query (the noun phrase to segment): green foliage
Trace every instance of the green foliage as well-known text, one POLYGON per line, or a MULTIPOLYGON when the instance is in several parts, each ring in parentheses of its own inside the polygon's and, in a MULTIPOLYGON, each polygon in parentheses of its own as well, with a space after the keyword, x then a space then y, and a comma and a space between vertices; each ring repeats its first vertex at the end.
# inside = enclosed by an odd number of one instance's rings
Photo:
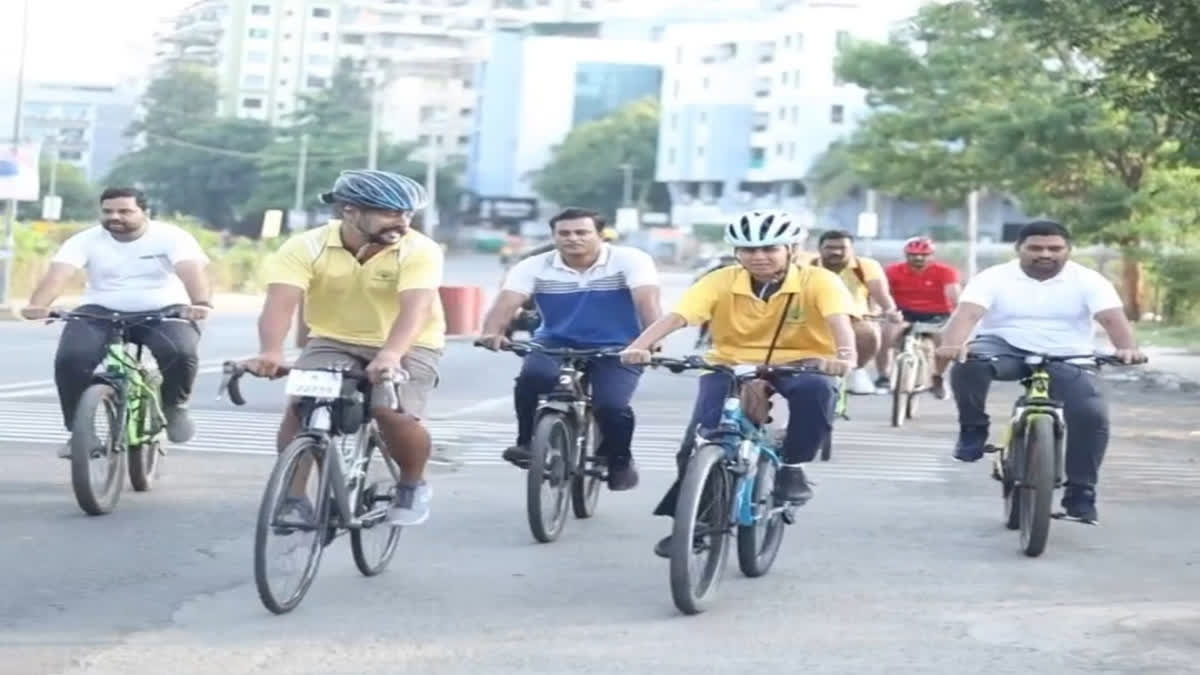
POLYGON ((533 175, 534 189, 543 197, 559 205, 584 207, 611 214, 622 205, 624 176, 620 166, 627 163, 633 166, 633 196, 635 204, 643 210, 661 211, 669 209, 669 200, 664 186, 654 181, 659 119, 659 104, 651 98, 630 104, 606 117, 580 125, 572 130, 558 147, 553 148, 551 159, 544 168, 533 175))

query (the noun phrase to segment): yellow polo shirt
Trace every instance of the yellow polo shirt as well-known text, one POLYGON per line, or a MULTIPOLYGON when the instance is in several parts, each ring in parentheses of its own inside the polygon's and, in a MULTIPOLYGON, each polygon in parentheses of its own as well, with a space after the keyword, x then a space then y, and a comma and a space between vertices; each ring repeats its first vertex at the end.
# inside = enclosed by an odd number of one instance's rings
MULTIPOLYGON (((866 283, 873 281, 884 281, 885 273, 881 264, 874 259, 866 257, 856 256, 849 260, 840 273, 836 273, 842 280, 854 300, 858 314, 870 314, 870 291, 866 283)), ((816 256, 809 259, 809 264, 815 266, 821 266, 820 257, 816 256)))
MULTIPOLYGON (((326 225, 293 236, 264 262, 263 278, 267 284, 285 284, 305 290, 304 314, 312 335, 377 348, 382 346, 400 311, 398 295, 401 291, 417 289, 438 290, 443 278, 443 251, 439 245, 421 233, 411 230, 397 242, 360 264, 352 252, 343 247, 340 232, 340 221, 332 220, 326 225)), ((446 324, 440 298, 435 298, 429 315, 416 338, 415 345, 438 350, 444 348, 446 324)))
POLYGON ((770 361, 779 364, 806 358, 834 358, 837 348, 825 318, 839 314, 854 315, 854 303, 844 283, 833 273, 822 268, 792 265, 779 290, 764 302, 753 293, 748 272, 740 266, 729 266, 708 274, 688 289, 673 311, 693 326, 708 320, 714 346, 705 357, 711 362, 729 365, 764 363, 775 332, 780 323, 789 293, 794 295, 770 361))

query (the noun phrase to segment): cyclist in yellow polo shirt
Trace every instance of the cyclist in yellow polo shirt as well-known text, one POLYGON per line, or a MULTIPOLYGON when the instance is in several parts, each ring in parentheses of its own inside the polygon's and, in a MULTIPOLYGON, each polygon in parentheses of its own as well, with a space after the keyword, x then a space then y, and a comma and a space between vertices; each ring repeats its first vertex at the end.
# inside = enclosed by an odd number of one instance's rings
MULTIPOLYGON (((375 384, 371 399, 383 401, 381 388, 394 385, 381 382, 384 372, 407 371, 408 378, 396 386, 401 410, 378 407, 372 409, 389 452, 401 468, 401 478, 394 489, 388 517, 396 525, 419 525, 429 517, 432 492, 423 475, 431 450, 430 436, 420 422, 429 393, 437 383, 437 366, 445 341, 445 323, 438 293, 443 271, 443 252, 438 244, 410 227, 414 213, 428 204, 427 193, 419 183, 401 175, 372 170, 342 171, 331 192, 321 198, 332 205, 340 219, 290 238, 266 263, 263 275, 268 285, 266 301, 259 319, 260 355, 247 364, 258 375, 274 376, 283 359, 283 344, 300 302, 311 335, 294 366, 301 368, 346 364, 364 367, 375 384)), ((277 440, 281 449, 296 435, 299 424, 293 405, 288 405, 277 440)), ((287 508, 309 518, 313 506, 306 497, 292 497, 287 508)))
MULTIPOLYGON (((854 248, 854 237, 849 232, 838 230, 822 232, 818 242, 819 255, 810 259, 807 264, 821 266, 839 275, 855 300, 857 312, 869 315, 872 302, 890 322, 900 323, 902 318, 891 295, 884 270, 880 264, 872 258, 856 255, 854 248)), ((876 359, 882 343, 881 327, 873 320, 854 320, 853 327, 855 334, 858 359, 857 367, 848 380, 851 394, 875 394, 877 388, 864 368, 872 359, 876 359)), ((886 372, 882 372, 882 380, 886 385, 886 372)))
MULTIPOLYGON (((710 321, 713 346, 706 356, 710 362, 730 365, 767 363, 768 353, 773 364, 821 361, 827 374, 840 377, 853 367, 856 360, 854 336, 849 318, 856 313, 851 295, 836 275, 822 268, 792 265, 793 245, 804 233, 788 213, 777 211, 753 211, 726 226, 725 240, 733 246, 740 264, 713 271, 690 287, 672 312, 650 326, 622 353, 622 361, 633 364, 650 362, 650 349, 670 334, 686 326, 710 321)), ((813 496, 801 465, 811 461, 832 427, 836 394, 836 379, 819 373, 807 373, 775 378, 771 385, 787 400, 790 414, 782 449, 783 466, 777 477, 775 490, 780 499, 803 504, 813 496)), ((712 373, 699 377, 699 390, 677 459, 680 478, 693 450, 695 428, 716 426, 731 384, 726 374, 712 373)), ((673 516, 679 485, 678 478, 655 510, 655 515, 673 516)), ((667 558, 669 537, 656 544, 655 553, 667 558)))

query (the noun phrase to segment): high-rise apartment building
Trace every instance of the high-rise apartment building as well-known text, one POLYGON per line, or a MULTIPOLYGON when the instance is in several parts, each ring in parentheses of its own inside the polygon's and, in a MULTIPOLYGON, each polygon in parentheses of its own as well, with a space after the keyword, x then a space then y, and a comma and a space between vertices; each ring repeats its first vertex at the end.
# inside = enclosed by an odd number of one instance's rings
POLYGON ((34 82, 28 87, 22 107, 22 137, 42 141, 43 152, 56 155, 58 161, 79 167, 91 181, 100 181, 106 176, 119 156, 131 148, 131 140, 124 135, 134 116, 136 93, 130 83, 107 84, 34 82))

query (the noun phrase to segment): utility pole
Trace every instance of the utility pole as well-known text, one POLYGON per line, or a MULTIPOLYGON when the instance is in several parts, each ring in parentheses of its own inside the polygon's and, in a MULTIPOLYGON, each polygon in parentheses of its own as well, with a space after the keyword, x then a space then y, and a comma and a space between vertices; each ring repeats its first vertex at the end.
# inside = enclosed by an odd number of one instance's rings
MULTIPOLYGON (((302 211, 304 207, 307 161, 308 155, 309 137, 307 133, 303 133, 300 138, 300 145, 297 163, 297 172, 294 193, 294 199, 292 208, 294 213, 302 211)), ((289 225, 290 229, 295 229, 295 228, 289 225)))
POLYGON ((629 163, 620 164, 620 169, 623 173, 623 206, 628 208, 633 206, 633 165, 629 163))
MULTIPOLYGON (((17 87, 16 91, 13 126, 11 142, 14 160, 19 150, 22 130, 22 111, 24 100, 24 80, 29 32, 30 0, 24 0, 21 33, 21 42, 18 59, 17 87)), ((12 273, 12 265, 15 254, 14 247, 14 227, 17 214, 17 199, 8 199, 3 248, 0 252, 0 265, 4 266, 0 278, 0 315, 6 309, 10 309, 10 297, 12 273)))
POLYGON ((377 168, 379 138, 380 114, 380 94, 379 69, 375 68, 371 81, 370 122, 368 146, 367 168, 373 170, 377 168))
POLYGON ((443 129, 439 115, 441 107, 435 109, 434 125, 429 135, 430 139, 426 154, 426 166, 425 185, 429 200, 429 204, 425 212, 425 235, 433 238, 435 229, 440 225, 439 211, 437 205, 437 187, 438 165, 440 158, 440 146, 443 129))
POLYGON ((50 172, 47 196, 56 196, 57 168, 59 160, 58 138, 52 135, 49 139, 49 144, 50 172))
POLYGON ((977 257, 979 206, 980 190, 976 189, 969 193, 967 201, 967 222, 965 235, 966 239, 966 272, 967 280, 973 278, 977 270, 977 257))

